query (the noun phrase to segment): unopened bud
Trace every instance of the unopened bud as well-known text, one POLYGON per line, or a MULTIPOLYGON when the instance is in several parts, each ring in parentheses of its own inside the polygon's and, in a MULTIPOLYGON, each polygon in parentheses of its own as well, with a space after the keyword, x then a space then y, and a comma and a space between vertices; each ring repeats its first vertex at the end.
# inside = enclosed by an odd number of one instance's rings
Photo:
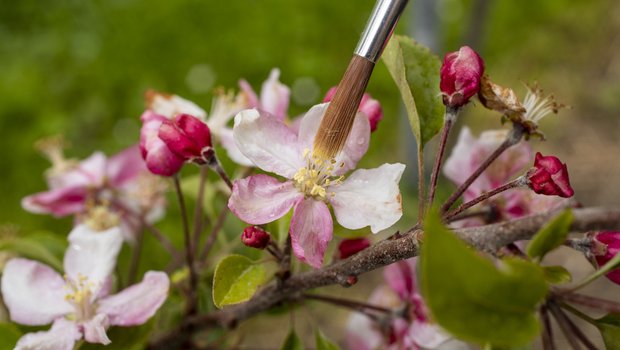
POLYGON ((173 120, 164 120, 159 129, 158 136, 166 145, 170 150, 185 160, 192 160, 201 158, 202 150, 212 146, 210 130, 207 125, 197 118, 188 114, 176 115, 173 120))
MULTIPOLYGON (((375 99, 373 99, 371 95, 367 93, 364 93, 359 105, 358 110, 367 116, 370 124, 371 132, 374 132, 377 128, 379 121, 383 119, 383 113, 381 105, 379 101, 375 99)), ((336 92, 337 87, 332 87, 327 93, 324 98, 322 102, 330 102, 333 98, 336 92)))
MULTIPOLYGON (((608 231, 597 233, 594 237, 593 252, 597 263, 601 267, 616 256, 620 250, 620 232, 608 231), (598 245, 603 244, 607 249, 601 249, 598 245)), ((613 282, 620 285, 620 268, 607 273, 606 277, 613 282)))
POLYGON ((538 151, 535 158, 534 166, 527 174, 528 186, 536 193, 546 195, 555 195, 566 198, 574 196, 574 191, 570 185, 568 172, 566 164, 563 164, 556 156, 544 156, 538 151))
POLYGON ((359 238, 357 239, 348 239, 344 240, 340 243, 338 247, 339 255, 340 259, 345 259, 369 247, 371 242, 365 238, 359 238))
POLYGON ((470 98, 478 92, 480 88, 480 81, 484 71, 484 62, 476 52, 467 46, 462 46, 459 51, 449 53, 445 55, 443 64, 440 70, 440 88, 443 98, 444 105, 451 107, 460 107, 468 102, 470 98))
POLYGON ((241 236, 241 240, 246 246, 258 249, 264 249, 268 244, 270 240, 270 235, 265 231, 261 228, 257 226, 247 226, 244 230, 241 236))

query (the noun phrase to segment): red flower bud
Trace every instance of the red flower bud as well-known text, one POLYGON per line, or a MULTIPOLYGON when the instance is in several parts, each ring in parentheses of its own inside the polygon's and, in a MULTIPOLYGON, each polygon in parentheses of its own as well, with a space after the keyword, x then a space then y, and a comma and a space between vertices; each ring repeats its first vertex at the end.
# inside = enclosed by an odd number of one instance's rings
POLYGON ((338 247, 339 255, 340 259, 344 259, 357 253, 358 252, 367 248, 370 246, 370 241, 365 238, 359 238, 357 239, 346 239, 340 242, 338 247))
POLYGON ((270 235, 265 231, 261 228, 257 226, 247 226, 244 230, 241 236, 241 240, 246 246, 258 249, 264 249, 268 244, 270 240, 270 235))
POLYGON ((555 195, 566 198, 573 197, 574 191, 570 185, 568 172, 566 164, 563 164, 556 156, 544 156, 538 151, 535 158, 534 167, 527 173, 528 185, 535 193, 547 195, 555 195))
POLYGON ((444 105, 451 107, 459 107, 467 103, 471 97, 479 91, 481 78, 484 72, 484 62, 476 52, 467 46, 462 46, 459 51, 449 53, 445 55, 443 64, 440 70, 440 89, 442 93, 444 105))
MULTIPOLYGON (((607 248, 602 251, 600 249, 594 249, 593 252, 598 265, 600 267, 604 265, 620 252, 620 232, 615 232, 610 231, 606 232, 601 232, 595 235, 594 239, 596 248, 596 243, 601 243, 607 248)), ((606 277, 616 284, 620 284, 620 269, 616 269, 608 273, 606 277)))
MULTIPOLYGON (((368 117, 372 133, 377 129, 378 122, 383 119, 383 115, 382 108, 378 100, 372 98, 371 94, 364 93, 358 109, 358 111, 364 113, 368 117)), ((333 98, 336 93, 337 87, 332 87, 327 93, 324 98, 322 102, 330 102, 333 98)))
POLYGON ((212 147, 210 131, 207 125, 197 118, 187 114, 176 115, 173 120, 164 120, 160 126, 158 136, 167 146, 174 153, 186 160, 190 160, 202 157, 202 152, 205 147, 212 147))
POLYGON ((176 154, 172 152, 158 136, 158 131, 163 122, 169 119, 147 109, 141 117, 142 125, 140 133, 140 148, 142 156, 145 161, 147 167, 153 174, 164 176, 171 176, 178 172, 182 166, 184 160, 176 154))

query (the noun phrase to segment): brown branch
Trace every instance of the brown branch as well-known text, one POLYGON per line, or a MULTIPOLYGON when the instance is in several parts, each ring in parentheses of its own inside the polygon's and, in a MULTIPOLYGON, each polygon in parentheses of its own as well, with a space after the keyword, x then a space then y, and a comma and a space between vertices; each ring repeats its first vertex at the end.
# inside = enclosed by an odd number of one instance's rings
MULTIPOLYGON (((420 248, 418 239, 423 232, 411 230, 403 234, 380 242, 351 257, 320 269, 294 275, 280 284, 273 282, 265 286, 247 302, 205 315, 197 316, 189 320, 198 329, 204 329, 211 326, 231 327, 244 320, 279 304, 298 299, 304 291, 319 287, 336 284, 347 286, 350 275, 354 277, 401 260, 417 256, 420 248)), ((531 238, 545 223, 558 214, 557 210, 503 223, 479 227, 454 230, 455 234, 478 250, 493 252, 512 242, 531 238)), ((574 219, 571 229, 577 231, 620 229, 620 208, 613 209, 605 208, 585 208, 573 210, 574 219)), ((156 342, 161 343, 175 338, 174 333, 156 342)))

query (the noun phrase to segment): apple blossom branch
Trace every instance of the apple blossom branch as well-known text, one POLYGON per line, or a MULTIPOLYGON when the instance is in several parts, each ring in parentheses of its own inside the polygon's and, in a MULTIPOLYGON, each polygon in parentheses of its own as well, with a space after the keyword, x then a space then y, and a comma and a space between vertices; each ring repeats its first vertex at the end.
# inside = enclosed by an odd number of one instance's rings
MULTIPOLYGON (((413 229, 401 234, 397 234, 368 248, 350 257, 323 268, 295 275, 284 281, 271 283, 257 293, 247 302, 204 315, 197 316, 186 321, 195 326, 194 331, 216 326, 233 327, 239 322, 284 302, 298 300, 306 290, 336 284, 347 286, 351 276, 356 276, 419 254, 422 231, 413 229)), ((529 239, 545 224, 559 212, 553 211, 507 222, 477 227, 457 229, 454 233, 477 250, 489 252, 495 252, 500 248, 515 241, 529 239)), ((573 209, 574 219, 571 227, 571 231, 579 231, 620 229, 620 208, 609 208, 593 207, 589 208, 573 209)), ((182 338, 192 336, 181 332, 174 332, 150 345, 153 350, 163 346, 171 350, 176 342, 182 343, 182 338)))

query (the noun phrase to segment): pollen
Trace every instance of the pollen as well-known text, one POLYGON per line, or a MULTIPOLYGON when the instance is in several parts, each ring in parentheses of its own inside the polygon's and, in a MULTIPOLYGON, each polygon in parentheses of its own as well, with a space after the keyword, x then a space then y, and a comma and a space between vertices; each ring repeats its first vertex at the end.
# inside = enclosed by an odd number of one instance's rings
MULTIPOLYGON (((300 192, 304 193, 306 197, 311 197, 318 200, 327 201, 328 194, 332 196, 332 192, 328 192, 328 187, 339 185, 344 180, 344 176, 334 176, 334 170, 337 162, 332 158, 326 159, 313 154, 308 148, 302 153, 306 161, 306 166, 295 173, 293 177, 293 181, 300 192)), ((341 169, 344 165, 344 163, 337 165, 341 169)))

